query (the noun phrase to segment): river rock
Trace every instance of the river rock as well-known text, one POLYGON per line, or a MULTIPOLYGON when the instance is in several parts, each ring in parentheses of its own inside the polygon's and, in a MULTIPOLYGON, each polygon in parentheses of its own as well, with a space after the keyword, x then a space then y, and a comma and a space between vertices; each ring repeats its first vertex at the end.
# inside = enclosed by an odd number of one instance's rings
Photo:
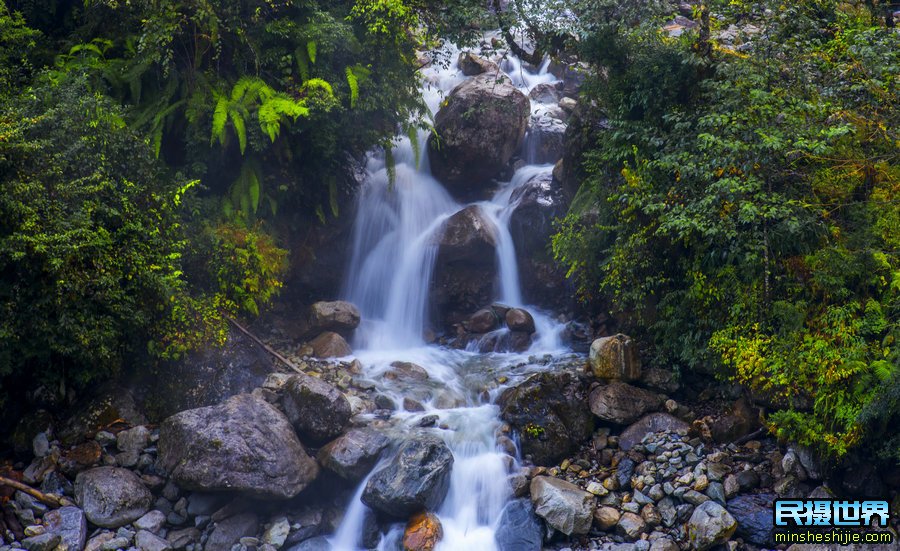
POLYGON ((525 154, 526 161, 530 164, 554 164, 562 158, 564 151, 565 134, 567 126, 559 117, 562 113, 541 112, 530 116, 525 154))
POLYGON ((26 538, 22 541, 23 547, 29 551, 52 551, 60 544, 61 540, 59 535, 51 533, 46 533, 26 538))
POLYGON ((647 529, 647 525, 641 516, 630 512, 624 512, 617 523, 616 529, 618 533, 628 539, 633 540, 638 539, 643 532, 647 529))
POLYGON ((138 549, 142 551, 172 551, 172 546, 168 541, 146 530, 139 530, 135 537, 135 543, 138 549))
POLYGON ((596 509, 594 513, 594 524, 602 531, 607 531, 616 526, 619 522, 621 515, 619 511, 616 508, 608 506, 603 506, 596 509))
POLYGON ((467 76, 473 76, 488 72, 498 72, 499 68, 495 63, 475 54, 471 52, 461 52, 458 57, 458 66, 461 72, 467 76))
POLYGON ((546 521, 550 526, 566 535, 579 534, 585 534, 589 532, 592 523, 595 504, 595 497, 591 494, 582 490, 573 484, 557 478, 544 476, 538 476, 533 478, 530 486, 531 498, 535 508, 535 513, 546 521))
POLYGON ((162 511, 154 510, 147 513, 134 522, 134 527, 140 530, 145 530, 157 535, 165 525, 166 521, 166 516, 162 511))
POLYGON ((542 83, 535 86, 529 93, 529 99, 535 102, 547 105, 557 104, 560 99, 560 93, 555 84, 551 83, 542 83))
POLYGON ((248 512, 244 512, 226 518, 217 522, 214 527, 205 546, 205 551, 230 551, 233 545, 238 543, 241 538, 253 536, 257 534, 259 527, 259 519, 254 513, 248 512))
POLYGON ((467 316, 492 301, 497 271, 495 248, 498 242, 497 229, 477 205, 471 205, 452 215, 444 224, 442 231, 436 233, 432 243, 438 247, 433 276, 432 297, 438 314, 450 323, 464 320, 467 316))
POLYGON ((687 423, 673 416, 666 413, 651 413, 643 417, 636 422, 632 424, 621 433, 619 437, 619 448, 625 451, 629 451, 636 445, 648 434, 663 431, 675 433, 687 432, 691 428, 687 423))
POLYGON ((607 385, 597 387, 589 396, 590 409, 596 416, 605 421, 621 425, 631 424, 645 414, 659 409, 663 402, 662 397, 652 392, 617 381, 613 381, 607 385))
POLYGON ((324 446, 318 453, 317 458, 323 466, 345 479, 352 481, 358 481, 367 475, 374 466, 383 450, 391 441, 380 432, 367 428, 361 428, 351 430, 324 446))
POLYGON ((405 441, 399 448, 386 466, 372 475, 369 479, 363 492, 362 501, 370 507, 393 517, 407 518, 411 515, 424 510, 436 510, 447 495, 453 463, 453 455, 443 442, 433 437, 425 437, 418 439, 405 441))
POLYGON ((502 511, 494 537, 499 551, 541 551, 542 547, 543 531, 539 521, 535 514, 532 503, 525 498, 509 501, 502 511))
POLYGON ((119 432, 117 436, 117 447, 121 453, 116 456, 117 463, 121 466, 126 467, 132 467, 136 465, 143 450, 149 445, 150 433, 146 426, 142 426, 135 427, 119 432))
POLYGON ((435 117, 435 135, 428 140, 428 150, 433 172, 436 178, 446 185, 450 192, 459 196, 465 196, 483 188, 491 178, 499 173, 518 149, 525 134, 530 108, 529 99, 514 86, 508 76, 498 71, 489 71, 469 79, 453 89, 435 117))
POLYGON ((566 272, 553 258, 551 252, 551 238, 557 231, 553 222, 567 213, 568 203, 560 183, 550 171, 543 171, 530 178, 527 182, 513 192, 509 203, 514 206, 508 226, 516 251, 522 295, 528 303, 555 310, 567 308, 573 294, 570 283, 566 280, 566 272))
POLYGON ((75 485, 75 498, 89 521, 98 526, 106 528, 117 528, 135 521, 148 511, 152 502, 152 495, 136 474, 129 470, 113 467, 99 467, 77 474, 75 485))
POLYGON ((505 320, 508 327, 511 331, 516 331, 530 334, 536 332, 534 317, 526 310, 519 308, 510 308, 505 315, 505 320))
POLYGON ((443 536, 443 529, 440 521, 435 514, 427 512, 423 512, 417 514, 410 519, 406 526, 403 537, 403 547, 404 551, 433 551, 443 536))
POLYGON ((533 375, 522 383, 503 392, 498 402, 502 417, 519 434, 521 454, 530 456, 536 465, 550 465, 560 460, 575 450, 593 431, 593 419, 585 404, 586 390, 581 380, 574 374, 567 372, 544 372, 533 375))
POLYGON ((313 442, 323 442, 340 435, 352 416, 350 404, 342 392, 332 385, 320 379, 298 373, 288 380, 282 400, 282 405, 287 416, 299 436, 313 442))
POLYGON ((349 337, 358 326, 361 319, 360 313, 356 306, 346 301, 322 301, 312 304, 308 309, 306 317, 303 321, 302 334, 309 336, 317 335, 327 331, 338 333, 345 337, 349 337))
POLYGON ((384 374, 385 378, 391 380, 399 380, 409 382, 423 382, 429 379, 428 371, 423 367, 415 363, 402 361, 395 361, 390 364, 391 369, 384 374))
POLYGON ((352 349, 344 338, 340 334, 333 332, 327 331, 320 334, 307 344, 312 348, 312 356, 319 358, 331 358, 348 356, 352 353, 352 349))
POLYGON ((87 533, 87 527, 85 515, 81 509, 73 506, 66 506, 58 509, 52 510, 44 514, 43 519, 45 525, 48 533, 59 535, 62 543, 66 545, 70 551, 83 549, 85 544, 87 533))
POLYGON ((494 263, 495 259, 494 252, 498 242, 497 229, 493 223, 487 218, 479 206, 471 205, 453 214, 445 223, 436 242, 439 248, 438 255, 443 262, 454 262, 465 261, 494 263))
POLYGON ((688 539, 694 551, 703 551, 724 543, 730 539, 737 529, 737 523, 734 517, 723 507, 714 501, 706 501, 695 508, 687 524, 688 539))
POLYGON ((773 501, 778 497, 773 494, 759 494, 755 495, 742 495, 728 501, 726 509, 735 519, 738 525, 736 535, 752 543, 762 546, 772 545, 774 536, 773 501))
POLYGON ((289 422, 280 411, 260 397, 248 394, 240 394, 219 405, 185 411, 168 418, 160 426, 159 463, 182 488, 197 491, 236 491, 262 498, 287 499, 295 496, 318 476, 318 465, 307 454, 289 422))
POLYGON ((490 332, 500 327, 500 319, 493 309, 489 308, 484 308, 471 315, 467 320, 463 322, 463 326, 468 332, 478 334, 490 332))
POLYGON ((637 344, 628 335, 618 334, 613 336, 597 339, 592 343, 589 354, 589 364, 594 376, 601 379, 620 380, 627 382, 635 381, 641 379, 641 365, 637 349, 637 344))

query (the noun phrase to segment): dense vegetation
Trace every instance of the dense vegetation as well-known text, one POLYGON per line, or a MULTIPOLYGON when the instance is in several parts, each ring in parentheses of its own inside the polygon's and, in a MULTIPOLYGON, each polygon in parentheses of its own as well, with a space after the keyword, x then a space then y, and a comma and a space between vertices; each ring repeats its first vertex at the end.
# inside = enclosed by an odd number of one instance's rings
POLYGON ((371 146, 386 145, 403 126, 426 124, 417 92, 418 51, 444 38, 461 39, 479 24, 501 27, 513 50, 526 57, 577 55, 593 68, 580 100, 581 135, 576 140, 584 182, 554 241, 555 256, 576 274, 582 299, 608 301, 629 331, 642 335, 657 364, 742 382, 770 407, 768 421, 776 433, 837 457, 863 446, 900 461, 900 436, 889 432, 900 420, 900 204, 900 35, 893 27, 891 2, 713 0, 695 6, 694 26, 672 33, 673 2, 585 0, 513 3, 513 13, 491 13, 496 2, 404 0, 248 0, 151 2, 5 0, 0 3, 0 390, 0 406, 13 390, 44 388, 43 399, 58 399, 140 357, 173 358, 201 344, 223 340, 230 316, 256 313, 277 293, 288 256, 276 228, 294 228, 337 216, 350 184, 345 168, 371 146))
POLYGON ((319 223, 338 214, 341 196, 348 192, 348 165, 372 146, 389 144, 399 126, 421 117, 416 52, 444 36, 461 38, 476 13, 463 3, 408 3, 398 0, 346 2, 249 0, 153 2, 0 1, 0 403, 41 386, 40 400, 54 402, 142 357, 170 359, 198 346, 225 339, 228 316, 257 313, 278 291, 288 258, 277 230, 319 223))
POLYGON ((583 297, 605 296, 630 327, 643 331, 658 363, 688 371, 714 372, 748 385, 771 409, 767 419, 776 433, 838 457, 863 444, 900 460, 900 437, 888 430, 900 421, 900 257, 900 34, 885 24, 885 5, 812 0, 800 2, 712 2, 694 18, 702 24, 674 38, 662 29, 667 19, 645 18, 637 24, 623 11, 585 30, 581 46, 583 59, 602 69, 584 94, 595 101, 593 142, 584 151, 588 179, 554 243, 555 252, 578 276, 583 297))

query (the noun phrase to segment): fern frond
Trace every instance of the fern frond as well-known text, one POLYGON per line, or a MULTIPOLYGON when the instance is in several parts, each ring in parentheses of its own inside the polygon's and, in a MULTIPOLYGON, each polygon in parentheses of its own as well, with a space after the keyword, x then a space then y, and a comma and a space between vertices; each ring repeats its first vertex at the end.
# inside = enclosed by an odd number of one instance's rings
POLYGON ((359 90, 358 79, 351 67, 347 67, 345 71, 347 80, 350 90, 350 106, 352 110, 354 108, 359 96, 359 90))
POLYGON ((317 45, 315 41, 308 41, 306 46, 309 59, 314 65, 316 62, 317 45))
POLYGON ((308 54, 305 49, 298 47, 295 52, 295 56, 297 60, 298 67, 300 72, 301 80, 304 81, 308 80, 310 75, 309 68, 309 58, 308 54))
POLYGON ((219 140, 220 144, 224 146, 225 134, 224 130, 228 115, 228 99, 223 96, 216 94, 217 98, 216 106, 214 110, 212 124, 211 145, 217 139, 219 140))
POLYGON ((333 97, 333 89, 331 85, 326 81, 322 79, 318 78, 314 78, 309 80, 304 83, 304 89, 308 91, 317 90, 325 92, 329 97, 333 97))
POLYGON ((247 139, 245 122, 243 114, 237 109, 231 109, 227 112, 238 137, 240 149, 242 156, 245 152, 247 139))

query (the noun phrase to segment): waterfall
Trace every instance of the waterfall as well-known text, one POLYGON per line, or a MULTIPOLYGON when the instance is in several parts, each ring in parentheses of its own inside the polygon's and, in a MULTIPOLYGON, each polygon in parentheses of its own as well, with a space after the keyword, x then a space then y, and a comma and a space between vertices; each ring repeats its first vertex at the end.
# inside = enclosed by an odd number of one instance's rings
MULTIPOLYGON (((383 154, 371 153, 367 165, 368 177, 359 196, 350 266, 342 296, 359 307, 363 320, 354 342, 366 378, 397 404, 413 396, 425 409, 424 413, 396 411, 391 419, 400 433, 410 430, 426 414, 439 416, 435 434, 444 440, 455 456, 448 496, 437 512, 445 533, 438 550, 476 549, 483 551, 495 549, 494 535, 497 522, 511 492, 507 480, 510 458, 496 444, 501 425, 498 407, 491 402, 499 393, 497 374, 509 373, 509 385, 541 367, 527 367, 512 375, 511 366, 528 364, 530 354, 562 351, 559 341, 561 325, 535 308, 528 308, 534 314, 538 337, 528 354, 481 354, 426 345, 423 336, 429 317, 428 307, 431 279, 437 252, 436 242, 445 220, 468 205, 458 204, 430 174, 427 159, 416 159, 416 151, 426 152, 427 131, 418 133, 418 148, 406 137, 398 138, 393 153, 396 177, 391 182, 383 154), (429 381, 403 385, 384 376, 394 361, 408 361, 421 366, 429 373, 429 381)), ((476 203, 497 231, 498 300, 511 306, 524 307, 515 248, 508 226, 515 207, 513 192, 536 175, 553 169, 551 165, 524 166, 487 201, 476 203)), ((430 67, 424 71, 423 98, 434 114, 448 92, 464 79, 454 61, 447 67, 430 67)), ((355 551, 367 509, 360 501, 365 481, 354 496, 337 533, 330 539, 334 551, 355 551)), ((547 63, 537 73, 529 72, 517 59, 509 58, 502 63, 518 88, 527 94, 532 86, 554 80, 547 72, 547 63)), ((383 535, 379 549, 396 549, 404 528, 398 524, 383 535)))

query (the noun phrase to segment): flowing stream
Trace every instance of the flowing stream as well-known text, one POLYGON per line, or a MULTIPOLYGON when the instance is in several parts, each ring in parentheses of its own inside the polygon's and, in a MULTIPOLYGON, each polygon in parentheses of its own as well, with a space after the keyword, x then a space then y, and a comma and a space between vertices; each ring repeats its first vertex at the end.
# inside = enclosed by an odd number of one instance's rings
MULTIPOLYGON (((508 480, 509 456, 496 445, 500 425, 499 408, 493 403, 505 386, 497 383, 501 375, 508 386, 547 366, 536 358, 568 353, 560 343, 561 325, 536 308, 528 308, 535 318, 537 335, 527 353, 481 353, 471 350, 454 350, 426 344, 424 333, 428 325, 429 290, 437 251, 436 238, 447 218, 463 208, 430 174, 425 144, 428 132, 420 131, 416 148, 407 137, 399 138, 394 153, 396 177, 391 185, 383 155, 371 154, 368 161, 368 178, 359 196, 351 263, 343 297, 359 307, 363 320, 355 339, 356 356, 364 366, 364 376, 400 407, 406 397, 422 402, 426 411, 411 414, 399 407, 392 420, 401 431, 414 426, 424 415, 437 415, 439 419, 432 431, 445 441, 455 456, 449 492, 438 512, 444 535, 437 549, 447 551, 496 549, 494 535, 499 516, 511 496, 508 480), (394 381, 382 376, 395 361, 413 362, 429 371, 429 381, 415 383, 394 381)), ((511 202, 514 191, 536 175, 553 170, 551 165, 528 165, 518 170, 510 181, 500 186, 492 200, 476 203, 497 229, 498 301, 511 306, 523 306, 515 248, 507 225, 517 204, 511 202)), ((335 551, 357 551, 367 509, 360 499, 366 481, 362 482, 348 506, 342 524, 330 540, 335 551)), ((443 98, 465 78, 453 62, 448 68, 430 67, 424 71, 423 97, 434 114, 443 98)), ((537 84, 556 81, 545 65, 540 71, 530 72, 516 59, 505 59, 501 66, 526 95, 537 84)), ((398 523, 381 539, 379 550, 398 550, 404 527, 398 523)), ((526 160, 534 146, 526 136, 522 155, 526 160)))

